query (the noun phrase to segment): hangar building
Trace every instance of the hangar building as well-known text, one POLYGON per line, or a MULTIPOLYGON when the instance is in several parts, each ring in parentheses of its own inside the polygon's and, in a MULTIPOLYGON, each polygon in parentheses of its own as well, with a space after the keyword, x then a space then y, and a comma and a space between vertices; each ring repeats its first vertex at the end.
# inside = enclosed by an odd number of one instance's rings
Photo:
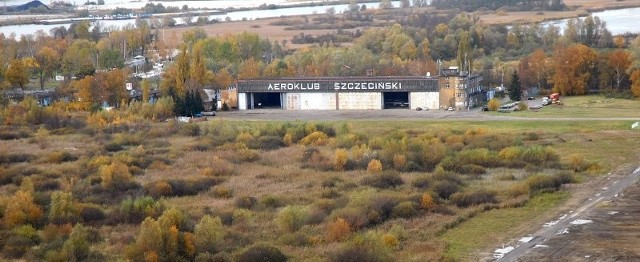
POLYGON ((277 108, 287 110, 333 110, 405 108, 410 109, 423 108, 434 109, 451 107, 461 109, 481 104, 485 96, 480 85, 481 77, 460 72, 455 68, 441 70, 440 75, 436 77, 408 76, 376 77, 343 77, 289 78, 245 80, 238 80, 236 85, 238 96, 238 109, 242 110, 264 108, 277 108))

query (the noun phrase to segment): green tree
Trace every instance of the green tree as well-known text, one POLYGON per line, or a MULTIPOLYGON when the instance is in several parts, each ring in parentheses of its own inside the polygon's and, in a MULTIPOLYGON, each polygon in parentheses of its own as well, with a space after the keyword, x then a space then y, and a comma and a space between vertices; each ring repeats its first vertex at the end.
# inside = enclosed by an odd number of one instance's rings
POLYGON ((123 57, 119 51, 115 49, 111 48, 106 49, 102 50, 99 53, 98 60, 100 68, 110 70, 108 69, 117 68, 121 69, 124 68, 124 64, 125 62, 123 57))
POLYGON ((62 66, 63 72, 69 76, 76 76, 79 78, 89 75, 93 75, 95 72, 95 62, 97 51, 94 43, 84 39, 74 40, 72 45, 67 49, 62 58, 62 66))
POLYGON ((49 221, 55 224, 59 224, 71 222, 75 219, 75 212, 73 204, 73 198, 72 193, 68 192, 56 191, 51 196, 51 201, 49 213, 49 221))
POLYGON ((472 65, 472 60, 471 43, 470 37, 468 32, 463 32, 458 43, 457 54, 457 64, 461 71, 471 71, 472 65))
POLYGON ((223 241, 224 235, 224 227, 219 217, 215 217, 213 218, 206 214, 195 227, 194 231, 196 247, 198 252, 208 252, 213 254, 220 251, 220 246, 223 241))
POLYGON ((521 99, 522 94, 522 90, 517 72, 516 70, 512 75, 511 84, 510 82, 509 89, 509 98, 513 101, 520 101, 521 99))
POLYGON ((162 252, 163 244, 162 229, 161 231, 160 223, 151 217, 147 217, 140 225, 140 232, 137 237, 135 243, 134 243, 126 249, 126 257, 134 261, 142 261, 149 260, 146 258, 158 258, 162 252))
POLYGON ((61 251, 63 255, 67 261, 85 261, 89 257, 90 251, 90 245, 87 240, 89 234, 87 228, 82 225, 78 223, 74 226, 68 239, 64 243, 61 251))
POLYGON ((145 103, 149 103, 150 99, 150 84, 148 80, 146 79, 145 79, 141 82, 142 96, 142 102, 145 103))

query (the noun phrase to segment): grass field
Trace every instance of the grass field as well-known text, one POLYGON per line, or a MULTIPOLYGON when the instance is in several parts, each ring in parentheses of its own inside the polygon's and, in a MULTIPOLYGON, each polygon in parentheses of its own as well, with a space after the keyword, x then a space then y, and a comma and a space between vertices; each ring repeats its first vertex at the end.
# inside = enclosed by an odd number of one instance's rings
MULTIPOLYGON (((592 95, 590 96, 567 96, 562 98, 563 105, 554 105, 545 106, 541 109, 536 111, 530 110, 509 113, 508 116, 547 118, 638 118, 640 121, 640 101, 636 100, 613 98, 607 98, 603 96, 592 95)), ((497 115, 501 115, 504 113, 492 113, 497 115)))
MULTIPOLYGON (((37 190, 32 205, 43 211, 33 230, 41 232, 49 225, 67 219, 98 228, 105 241, 92 244, 91 249, 104 255, 107 260, 137 260, 136 248, 140 248, 142 221, 147 215, 164 222, 171 213, 180 212, 192 220, 177 233, 188 238, 203 216, 220 217, 222 225, 216 228, 223 237, 212 252, 233 257, 240 256, 251 246, 267 243, 296 261, 342 261, 353 254, 374 257, 379 261, 437 261, 445 259, 478 260, 497 244, 529 230, 532 225, 567 204, 581 187, 561 184, 590 181, 640 157, 640 132, 629 130, 629 120, 591 120, 587 119, 552 121, 510 118, 487 118, 482 121, 464 120, 379 120, 297 121, 243 120, 219 117, 200 123, 154 122, 130 117, 126 111, 114 110, 88 116, 85 123, 52 130, 37 126, 3 126, 0 156, 0 208, 12 210, 16 193, 28 187, 23 180, 28 176, 37 190), (53 195, 70 192, 74 210, 67 218, 55 217, 51 211, 53 195), (144 209, 144 213, 128 208, 126 197, 148 196, 147 203, 161 203, 144 209), (130 253, 114 252, 126 248, 130 253)), ((0 255, 36 260, 44 260, 45 253, 56 254, 48 239, 37 238, 38 242, 19 242, 22 253, 12 253, 3 248, 0 255)), ((20 237, 12 228, 24 222, 3 218, 5 232, 15 239, 20 237)), ((2 116, 14 123, 29 115, 27 110, 14 110, 2 116)), ((635 110, 627 101, 613 100, 611 106, 635 110)), ((182 253, 184 258, 194 258, 196 253, 182 253)), ((65 242, 69 236, 59 233, 65 242)), ((201 246, 197 253, 205 253, 201 246)))
POLYGON ((503 243, 510 239, 523 235, 523 231, 522 224, 532 220, 537 220, 544 215, 544 213, 558 206, 570 196, 568 192, 544 194, 532 198, 528 203, 521 208, 507 209, 498 209, 484 212, 476 216, 452 230, 447 231, 441 238, 447 243, 447 250, 445 256, 456 261, 480 261, 483 257, 478 254, 478 250, 484 250, 495 248, 498 243, 503 243))

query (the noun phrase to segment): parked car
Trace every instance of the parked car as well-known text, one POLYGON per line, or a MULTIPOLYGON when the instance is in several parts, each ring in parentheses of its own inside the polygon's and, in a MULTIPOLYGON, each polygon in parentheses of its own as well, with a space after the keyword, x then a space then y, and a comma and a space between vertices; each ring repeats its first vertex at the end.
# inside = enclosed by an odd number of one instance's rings
POLYGON ((455 111, 454 107, 450 107, 452 106, 448 107, 447 111, 455 111))
POLYGON ((541 109, 542 107, 542 105, 533 105, 529 106, 529 109, 541 109))
POLYGON ((529 100, 536 100, 535 97, 529 96, 531 97, 526 98, 529 100))
POLYGON ((489 111, 488 105, 487 107, 486 105, 481 107, 483 108, 480 110, 485 111, 489 111))

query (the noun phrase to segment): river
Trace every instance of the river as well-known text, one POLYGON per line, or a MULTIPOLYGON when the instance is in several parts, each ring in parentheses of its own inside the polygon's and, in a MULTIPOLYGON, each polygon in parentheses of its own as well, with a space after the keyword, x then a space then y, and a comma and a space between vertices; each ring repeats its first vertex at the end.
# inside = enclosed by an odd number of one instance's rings
MULTIPOLYGON (((287 16, 319 14, 324 14, 329 8, 333 8, 336 13, 341 13, 349 9, 347 4, 342 4, 338 5, 312 6, 283 8, 264 10, 253 10, 230 12, 220 15, 212 15, 207 17, 211 20, 213 19, 221 21, 232 20, 230 21, 249 20, 287 16)), ((20 35, 35 34, 39 29, 47 33, 53 28, 62 26, 69 27, 70 23, 65 24, 48 25, 34 24, 13 25, 0 27, 0 32, 8 36, 14 33, 18 36, 20 35)), ((100 20, 99 22, 104 29, 117 29, 129 25, 133 25, 135 21, 132 19, 130 20, 100 20)), ((209 8, 223 8, 233 6, 239 6, 238 2, 229 6, 218 5, 221 2, 236 2, 234 1, 180 1, 175 3, 197 2, 202 3, 210 2, 218 4, 207 6, 209 8)), ((368 8, 378 8, 379 3, 368 3, 364 4, 368 8)), ((392 1, 393 7, 399 7, 399 1, 392 1)), ((249 3, 265 3, 265 1, 243 1, 249 3)), ((286 2, 281 0, 271 1, 266 1, 267 3, 286 2)), ((175 18, 180 23, 184 21, 180 18, 175 18)), ((161 2, 166 6, 167 2, 161 2)), ((120 0, 110 0, 113 1, 122 1, 120 0)), ((131 4, 136 2, 128 2, 131 4)), ((241 6, 246 7, 246 5, 241 6)))
MULTIPOLYGON (((609 10, 591 13, 593 17, 598 16, 602 21, 606 22, 607 28, 613 35, 628 33, 640 33, 640 8, 625 8, 627 9, 609 10)), ((563 30, 566 25, 568 19, 562 19, 553 21, 545 22, 545 24, 550 24, 558 26, 563 30)))
MULTIPOLYGON (((231 12, 221 15, 210 15, 208 19, 215 19, 220 21, 224 21, 228 20, 235 21, 246 19, 250 20, 286 16, 321 14, 326 13, 327 9, 332 8, 338 13, 342 13, 348 9, 348 5, 343 4, 341 5, 313 6, 284 8, 268 10, 254 10, 231 12)), ((635 33, 640 33, 640 8, 625 8, 627 9, 609 10, 591 13, 593 16, 597 16, 607 24, 607 28, 615 35, 628 32, 635 33)), ((165 6, 169 3, 183 4, 188 3, 206 3, 208 8, 243 7, 256 7, 263 3, 279 4, 292 2, 284 0, 262 0, 258 1, 250 0, 238 0, 234 1, 186 1, 162 2, 165 6)), ((47 33, 54 27, 64 26, 68 28, 71 24, 44 25, 30 24, 18 25, 4 26, 0 27, 0 32, 8 36, 12 33, 18 35, 35 34, 36 31, 41 30, 47 33)), ((104 29, 117 29, 134 23, 134 20, 104 20, 99 21, 104 29)), ((565 27, 567 19, 545 22, 545 24, 552 24, 558 26, 565 27)), ((380 3, 366 3, 367 8, 377 8, 380 3)), ((142 2, 126 2, 124 7, 128 7, 135 4, 145 4, 142 2)), ((116 3, 121 2, 124 0, 105 0, 106 3, 116 3)), ((397 8, 400 4, 399 1, 392 1, 393 5, 397 8)), ((177 22, 183 22, 180 18, 177 22)))

